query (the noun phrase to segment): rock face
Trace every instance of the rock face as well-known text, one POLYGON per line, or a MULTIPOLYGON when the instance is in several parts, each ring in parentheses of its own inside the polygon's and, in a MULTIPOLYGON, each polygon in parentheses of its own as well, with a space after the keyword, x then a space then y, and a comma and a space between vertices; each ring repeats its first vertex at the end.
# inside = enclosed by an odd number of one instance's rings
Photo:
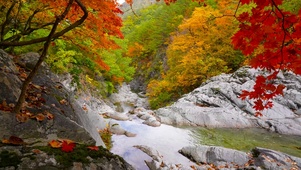
POLYGON ((247 154, 243 152, 231 149, 223 148, 222 147, 206 146, 201 145, 197 147, 186 147, 182 148, 179 152, 185 156, 189 158, 195 162, 205 164, 213 164, 218 167, 225 166, 229 167, 230 168, 236 167, 236 168, 240 167, 244 167, 244 166, 249 160, 249 158, 247 154))
MULTIPOLYGON (((61 84, 58 76, 52 73, 49 69, 46 64, 42 64, 42 66, 33 80, 28 90, 27 102, 25 102, 26 110, 24 114, 32 114, 34 115, 41 114, 46 116, 48 112, 53 115, 53 119, 41 119, 43 120, 29 119, 23 123, 16 120, 16 115, 8 111, 0 111, 0 133, 1 139, 5 138, 7 139, 11 136, 17 136, 23 139, 26 144, 45 145, 53 139, 69 139, 88 146, 99 145, 105 146, 97 129, 105 126, 105 122, 98 112, 97 112, 99 101, 94 98, 90 101, 75 99, 72 92, 61 84)), ((0 104, 10 106, 16 103, 18 97, 19 97, 22 80, 27 76, 28 72, 35 64, 39 56, 37 53, 30 53, 22 55, 18 58, 14 58, 0 49, 0 104)), ((39 154, 41 151, 24 151, 25 147, 32 147, 27 145, 24 147, 13 146, 8 146, 0 144, 0 167, 6 169, 62 169, 52 154, 43 153, 39 154), (19 166, 15 164, 11 167, 3 163, 2 156, 5 158, 7 153, 11 153, 15 157, 19 166)), ((74 161, 73 165, 65 169, 132 169, 132 167, 119 157, 110 153, 108 157, 104 156, 99 159, 95 158, 89 158, 91 165, 84 162, 78 162, 74 161)), ((85 98, 82 94, 81 99, 85 98)), ((110 152, 104 149, 104 152, 110 152)))
POLYGON ((301 135, 301 121, 300 116, 301 102, 301 77, 293 74, 289 72, 278 74, 277 79, 275 83, 283 83, 286 87, 283 96, 278 96, 273 100, 274 106, 273 108, 262 112, 263 117, 255 117, 254 115, 256 111, 253 108, 254 102, 250 100, 243 101, 238 97, 241 93, 242 90, 251 90, 254 84, 256 75, 260 74, 261 72, 257 70, 245 67, 244 67, 232 74, 223 74, 212 78, 199 87, 170 106, 158 109, 155 113, 162 123, 178 125, 188 125, 210 127, 226 127, 233 128, 260 127, 283 134, 301 135))
MULTIPOLYGON (((80 112, 74 110, 76 109, 72 98, 68 95, 68 91, 63 88, 61 84, 55 81, 55 75, 50 72, 45 66, 42 66, 33 80, 32 84, 36 87, 29 90, 29 96, 34 99, 38 98, 34 105, 27 104, 27 110, 34 114, 49 112, 54 115, 54 119, 48 120, 38 121, 30 119, 24 123, 20 123, 16 121, 15 116, 11 113, 0 111, 0 118, 2 123, 0 125, 0 136, 15 135, 25 139, 34 138, 39 138, 47 140, 55 138, 67 138, 76 141, 93 144, 95 141, 83 127, 83 123, 81 117, 80 112)), ((1 104, 5 100, 7 104, 16 103, 20 93, 21 81, 18 76, 19 72, 17 67, 14 63, 12 58, 13 57, 0 50, 0 65, 1 69, 0 72, 2 81, 1 84, 0 100, 1 104)), ((23 65, 31 65, 26 62, 23 65)), ((31 57, 35 57, 38 55, 34 55, 31 57)))
POLYGON ((35 147, 13 146, 5 146, 0 148, 0 169, 3 170, 25 170, 23 169, 39 170, 43 169, 48 170, 59 170, 63 169, 68 170, 92 170, 90 169, 99 170, 113 170, 117 169, 124 170, 133 170, 132 166, 125 162, 121 157, 114 155, 107 150, 101 147, 100 146, 99 151, 92 151, 87 149, 86 146, 81 146, 77 148, 71 153, 66 153, 55 151, 58 155, 55 155, 45 147, 35 147))
POLYGON ((231 149, 213 146, 208 146, 200 145, 198 146, 190 146, 182 148, 179 152, 191 160, 197 163, 201 163, 203 165, 213 165, 215 170, 216 169, 259 169, 257 170, 264 169, 300 169, 301 163, 301 159, 284 153, 271 150, 263 148, 256 148, 252 150, 251 154, 247 154, 243 152, 231 149))
POLYGON ((296 157, 283 153, 271 150, 270 149, 260 148, 256 148, 251 151, 253 152, 255 165, 258 166, 262 167, 264 169, 301 169, 301 158, 296 157))

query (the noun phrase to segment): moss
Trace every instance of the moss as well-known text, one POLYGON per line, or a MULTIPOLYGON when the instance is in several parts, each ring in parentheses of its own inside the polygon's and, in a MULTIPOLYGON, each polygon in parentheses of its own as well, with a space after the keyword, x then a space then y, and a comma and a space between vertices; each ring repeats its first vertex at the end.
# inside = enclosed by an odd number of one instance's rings
POLYGON ((16 167, 20 162, 21 164, 21 157, 19 156, 14 152, 10 152, 5 150, 6 151, 2 151, 0 154, 0 167, 15 166, 15 169, 16 167))
POLYGON ((61 166, 61 168, 65 168, 69 167, 73 165, 73 162, 80 162, 84 164, 89 164, 90 162, 91 161, 87 158, 90 157, 94 159, 102 158, 106 158, 109 160, 116 158, 120 159, 123 162, 125 162, 122 158, 110 152, 106 149, 100 146, 98 151, 91 150, 87 148, 89 146, 87 145, 81 144, 77 144, 73 151, 68 153, 61 151, 61 149, 52 148, 48 146, 41 146, 36 148, 39 149, 45 152, 50 155, 54 155, 56 160, 61 166))

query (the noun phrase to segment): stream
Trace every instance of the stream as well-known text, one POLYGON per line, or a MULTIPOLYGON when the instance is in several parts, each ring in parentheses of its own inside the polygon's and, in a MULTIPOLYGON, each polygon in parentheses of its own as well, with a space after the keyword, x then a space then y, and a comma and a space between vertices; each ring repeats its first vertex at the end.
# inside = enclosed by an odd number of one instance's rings
POLYGON ((287 153, 296 156, 301 157, 301 136, 292 136, 284 135, 268 132, 266 130, 253 128, 245 129, 209 129, 197 127, 175 127, 163 124, 159 127, 153 127, 142 124, 143 120, 135 117, 130 121, 117 121, 124 129, 138 135, 135 137, 127 137, 123 135, 113 135, 112 139, 113 141, 113 145, 111 152, 121 156, 137 170, 147 170, 148 168, 143 160, 149 161, 153 160, 149 156, 133 146, 138 145, 145 145, 155 149, 161 154, 166 163, 174 163, 183 165, 185 167, 189 167, 195 164, 185 157, 178 153, 178 150, 185 146, 201 144, 206 145, 212 145, 235 149, 247 152, 257 146, 271 149, 287 153))

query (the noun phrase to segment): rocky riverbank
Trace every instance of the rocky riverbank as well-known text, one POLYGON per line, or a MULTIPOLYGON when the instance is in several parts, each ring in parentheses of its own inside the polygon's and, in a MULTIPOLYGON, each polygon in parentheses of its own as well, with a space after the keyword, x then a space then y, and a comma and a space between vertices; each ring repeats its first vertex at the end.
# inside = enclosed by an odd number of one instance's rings
MULTIPOLYGON (((24 104, 24 109, 21 114, 15 115, 10 112, 19 95, 22 82, 34 65, 39 57, 37 53, 29 53, 18 57, 9 55, 0 49, 0 102, 1 106, 0 117, 1 122, 0 127, 0 134, 2 142, 0 144, 0 169, 8 170, 15 169, 112 169, 134 169, 120 157, 111 153, 106 149, 101 146, 105 146, 98 132, 90 118, 87 114, 87 110, 80 101, 75 99, 70 90, 66 89, 57 76, 51 72, 47 66, 43 64, 28 89, 27 100, 24 104), (74 141, 77 146, 73 148, 73 152, 66 153, 56 148, 52 148, 47 144, 52 140, 58 139, 62 140, 66 139, 74 141), (88 150, 87 146, 101 145, 97 151, 88 150)), ((101 126, 105 126, 104 121, 101 126)))
POLYGON ((283 84, 286 86, 283 96, 277 96, 273 101, 274 105, 272 109, 262 111, 263 117, 254 117, 256 111, 253 109, 254 103, 250 100, 246 100, 242 101, 238 96, 240 95, 242 90, 251 90, 255 82, 255 76, 263 72, 246 67, 244 67, 232 74, 223 74, 210 79, 198 88, 186 95, 170 106, 158 109, 155 113, 161 123, 176 125, 182 125, 199 126, 215 128, 216 127, 239 128, 259 127, 282 134, 301 135, 301 77, 297 76, 290 72, 279 73, 277 77, 276 84, 283 84))
MULTIPOLYGON (((300 108, 301 91, 301 77, 288 73, 278 75, 278 79, 276 83, 282 83, 287 85, 283 96, 278 96, 274 101, 274 107, 263 112, 264 117, 255 117, 255 110, 251 107, 255 104, 250 100, 242 101, 238 97, 242 89, 251 89, 254 83, 254 79, 260 71, 245 67, 232 74, 224 74, 212 78, 205 83, 170 106, 165 107, 154 111, 145 109, 144 107, 137 107, 124 114, 114 112, 114 116, 110 115, 111 118, 115 118, 120 114, 119 120, 128 121, 135 118, 142 119, 144 124, 160 128, 160 123, 181 126, 197 126, 213 128, 263 128, 272 133, 276 133, 301 136, 300 108)), ((260 148, 258 147, 246 152, 215 146, 207 146, 201 145, 184 147, 178 151, 196 164, 192 166, 186 167, 176 162, 172 163, 167 163, 166 159, 154 148, 144 145, 134 146, 144 152, 153 159, 150 161, 146 161, 147 166, 151 169, 211 169, 273 169, 301 169, 300 158, 269 149, 260 148)), ((124 86, 121 91, 128 91, 126 94, 131 90, 124 86)), ((127 105, 127 101, 123 99, 123 105, 127 105)), ((119 98, 123 98, 123 94, 118 94, 119 98)), ((123 129, 119 125, 117 129, 123 129)), ((177 141, 168 141, 172 143, 177 141)), ((294 149, 298 150, 299 146, 294 149)))
MULTIPOLYGON (((17 58, 0 51, 0 103, 7 111, 0 111, 0 134, 5 140, 15 135, 24 140, 16 146, 10 141, 8 145, 4 139, 0 147, 0 169, 36 169, 43 168, 62 169, 135 169, 122 158, 101 147, 99 152, 92 152, 86 148, 92 145, 105 146, 98 131, 108 127, 115 135, 123 135, 134 140, 139 137, 132 130, 128 130, 125 122, 137 122, 141 124, 133 127, 140 128, 144 126, 155 128, 159 131, 162 126, 169 131, 159 135, 167 136, 172 135, 167 141, 163 141, 160 136, 153 141, 160 142, 161 149, 169 148, 170 143, 178 143, 184 133, 169 133, 177 128, 161 124, 209 127, 213 128, 218 127, 243 128, 258 127, 282 134, 301 135, 300 109, 301 105, 301 78, 290 73, 279 74, 277 81, 286 85, 284 96, 277 97, 274 101, 274 108, 263 113, 264 117, 254 117, 253 101, 241 101, 238 97, 242 89, 250 89, 254 83, 254 78, 259 71, 245 67, 232 74, 224 74, 212 78, 205 83, 170 106, 153 111, 148 109, 147 98, 132 92, 128 85, 121 86, 118 92, 105 99, 99 99, 89 93, 82 93, 74 97, 75 93, 70 85, 71 78, 59 77, 51 72, 45 64, 41 67, 30 88, 30 97, 32 101, 26 103, 26 107, 33 117, 23 122, 8 111, 12 105, 16 100, 20 92, 20 87, 25 74, 30 70, 38 57, 36 53, 30 53, 17 58), (47 146, 48 142, 54 139, 71 139, 77 143, 74 154, 61 152, 47 146), (37 114, 46 115, 50 112, 53 118, 38 119, 37 114), (56 157, 59 155, 65 155, 65 157, 56 157)), ((301 158, 268 149, 260 148, 255 148, 248 153, 218 146, 207 146, 203 145, 191 146, 182 139, 181 148, 173 147, 170 153, 179 152, 189 159, 189 165, 179 163, 175 158, 173 162, 167 163, 166 159, 157 149, 158 144, 153 143, 153 148, 146 145, 125 145, 136 150, 140 150, 149 156, 146 164, 149 169, 219 169, 236 169, 240 168, 251 169, 301 169, 301 158), (188 145, 182 148, 182 144, 188 145)), ((141 132, 151 140, 155 136, 141 132)), ((147 157, 143 156, 134 159, 143 159, 147 157)), ((124 154, 130 156, 130 152, 124 154)))

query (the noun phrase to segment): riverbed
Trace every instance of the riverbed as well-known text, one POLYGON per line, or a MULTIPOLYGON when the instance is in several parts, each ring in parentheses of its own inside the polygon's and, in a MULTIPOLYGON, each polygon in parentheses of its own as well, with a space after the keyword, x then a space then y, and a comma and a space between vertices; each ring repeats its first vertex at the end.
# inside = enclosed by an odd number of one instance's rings
POLYGON ((160 127, 151 127, 141 123, 143 121, 136 117, 132 117, 131 121, 118 121, 119 125, 127 131, 137 134, 136 137, 127 137, 123 135, 113 135, 112 139, 113 141, 113 145, 111 152, 119 155, 138 170, 147 170, 148 168, 144 161, 151 161, 151 158, 140 150, 134 147, 136 145, 145 145, 155 149, 160 153, 165 163, 179 164, 187 168, 195 164, 178 152, 181 148, 187 146, 201 144, 206 145, 221 146, 248 152, 255 147, 262 147, 284 152, 296 156, 301 157, 301 136, 296 136, 282 135, 275 133, 269 132, 263 129, 252 128, 244 129, 209 129, 197 127, 176 127, 162 124, 160 127))

